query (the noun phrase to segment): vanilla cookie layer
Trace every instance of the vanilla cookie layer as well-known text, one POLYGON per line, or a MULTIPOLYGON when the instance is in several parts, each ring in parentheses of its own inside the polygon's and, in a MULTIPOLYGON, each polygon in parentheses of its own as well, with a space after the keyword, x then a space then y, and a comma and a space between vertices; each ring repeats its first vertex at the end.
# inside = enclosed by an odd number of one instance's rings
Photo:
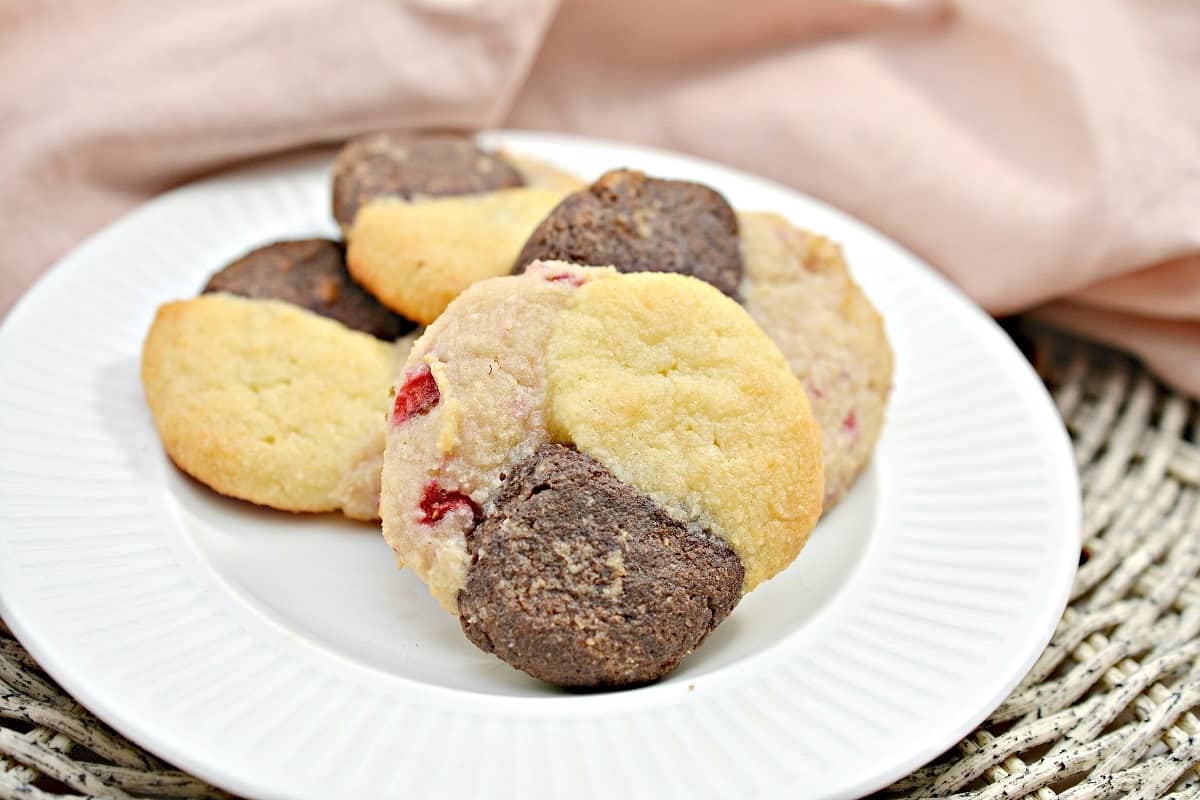
POLYGON ((352 275, 388 308, 426 325, 436 319, 454 298, 472 284, 483 279, 507 274, 531 231, 570 190, 531 186, 470 195, 415 199, 377 198, 360 207, 348 237, 347 264, 352 275))
POLYGON ((347 476, 360 460, 365 443, 378 436, 399 354, 394 346, 287 303, 247 299, 224 294, 212 294, 161 306, 143 347, 142 378, 146 397, 167 453, 181 469, 223 494, 290 512, 334 511, 346 505, 348 515, 366 518, 376 516, 368 489, 348 484, 347 476))

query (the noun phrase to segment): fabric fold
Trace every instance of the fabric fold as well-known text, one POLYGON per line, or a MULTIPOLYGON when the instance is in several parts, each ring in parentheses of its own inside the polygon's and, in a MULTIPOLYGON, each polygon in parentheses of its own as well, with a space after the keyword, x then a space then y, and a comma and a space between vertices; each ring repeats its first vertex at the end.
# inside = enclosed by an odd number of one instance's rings
POLYGON ((1200 394, 1200 138, 1200 8, 1188 0, 1096 0, 1088 5, 986 0, 761 0, 751 5, 701 0, 587 2, 583 0, 367 0, 352 5, 326 0, 157 4, 147 0, 0 4, 0 147, 0 225, 0 312, 70 247, 120 214, 170 186, 229 164, 379 129, 521 127, 627 140, 689 152, 779 180, 849 211, 917 252, 996 315, 1038 309, 1038 315, 1133 350, 1175 384, 1200 394))

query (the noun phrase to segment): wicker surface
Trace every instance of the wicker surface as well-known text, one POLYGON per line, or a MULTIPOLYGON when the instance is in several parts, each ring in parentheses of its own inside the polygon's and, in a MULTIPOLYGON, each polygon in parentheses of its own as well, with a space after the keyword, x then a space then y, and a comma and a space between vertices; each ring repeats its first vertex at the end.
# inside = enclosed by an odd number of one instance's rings
MULTIPOLYGON (((1195 404, 1164 389, 1121 356, 1048 337, 1037 346, 1038 362, 1072 434, 1084 495, 1084 549, 1071 600, 1052 642, 1026 679, 986 722, 942 758, 894 785, 880 797, 1049 798, 1200 798, 1200 707, 1200 415, 1195 404)), ((226 797, 129 744, 85 711, 43 674, 0 624, 0 798, 105 797, 226 797)))

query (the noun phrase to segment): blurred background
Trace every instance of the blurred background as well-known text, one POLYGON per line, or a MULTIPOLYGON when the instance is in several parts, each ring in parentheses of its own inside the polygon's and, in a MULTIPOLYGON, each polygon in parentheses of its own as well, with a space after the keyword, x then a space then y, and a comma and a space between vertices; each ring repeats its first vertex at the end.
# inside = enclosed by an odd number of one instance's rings
POLYGON ((1131 350, 1177 386, 1200 394, 1200 6, 1191 0, 1065 2, 893 0, 586 2, 534 0, 191 1, 1 0, 0 5, 0 187, 0 314, 72 246, 131 208, 172 186, 236 164, 381 129, 529 127, 637 142, 697 154, 784 182, 852 213, 903 243, 948 275, 994 315, 1024 312, 1131 350))

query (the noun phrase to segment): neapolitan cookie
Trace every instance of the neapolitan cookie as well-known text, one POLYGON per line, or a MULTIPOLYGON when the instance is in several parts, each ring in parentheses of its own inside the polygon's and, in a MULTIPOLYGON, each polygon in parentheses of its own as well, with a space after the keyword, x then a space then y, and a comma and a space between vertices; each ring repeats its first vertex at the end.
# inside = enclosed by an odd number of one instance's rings
POLYGON ((383 132, 353 140, 344 147, 334 163, 333 212, 346 233, 350 274, 386 306, 417 322, 430 323, 462 289, 479 279, 505 274, 531 229, 568 193, 582 184, 566 173, 533 160, 484 151, 468 137, 446 135, 422 136, 383 132))
POLYGON ((670 671, 726 617, 744 593, 776 574, 796 557, 821 512, 823 487, 819 432, 802 388, 776 347, 738 304, 700 280, 670 274, 621 274, 612 269, 537 262, 523 275, 482 281, 467 289, 415 343, 396 387, 384 458, 381 510, 384 534, 400 561, 417 573, 476 645, 538 678, 565 686, 620 686, 655 680, 670 671))
POLYGON ((679 272, 705 280, 738 300, 777 345, 804 386, 821 429, 825 455, 826 509, 845 493, 869 461, 883 424, 891 382, 892 354, 880 316, 852 278, 838 246, 823 237, 795 228, 777 215, 758 213, 736 214, 720 194, 701 184, 653 178, 630 169, 608 172, 592 185, 567 197, 534 231, 514 266, 517 273, 534 259, 553 258, 580 264, 605 264, 625 272, 679 272))

